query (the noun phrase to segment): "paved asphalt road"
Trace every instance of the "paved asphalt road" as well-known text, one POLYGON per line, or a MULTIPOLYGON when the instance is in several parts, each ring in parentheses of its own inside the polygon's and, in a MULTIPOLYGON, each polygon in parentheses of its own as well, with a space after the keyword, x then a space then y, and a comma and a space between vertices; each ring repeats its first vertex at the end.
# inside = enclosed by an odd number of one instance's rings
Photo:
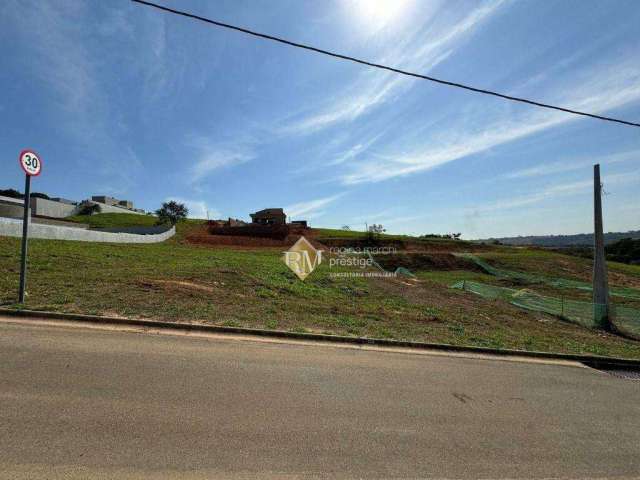
POLYGON ((640 382, 624 380, 582 367, 376 351, 349 348, 246 341, 222 337, 204 338, 99 330, 66 326, 0 323, 0 479, 9 478, 143 478, 164 479, 341 477, 353 478, 637 478, 640 474, 640 382))

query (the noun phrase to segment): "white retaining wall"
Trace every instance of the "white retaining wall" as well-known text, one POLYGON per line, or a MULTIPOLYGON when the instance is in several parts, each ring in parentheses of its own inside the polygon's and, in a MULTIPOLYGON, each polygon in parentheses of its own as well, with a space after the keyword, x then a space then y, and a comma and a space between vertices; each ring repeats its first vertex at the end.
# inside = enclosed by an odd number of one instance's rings
POLYGON ((30 200, 31 215, 36 215, 54 218, 63 218, 75 214, 77 210, 77 206, 36 197, 32 197, 30 200))
MULTIPOLYGON (((147 235, 142 235, 126 233, 118 233, 104 232, 68 227, 30 223, 29 226, 29 238, 44 239, 67 240, 94 242, 123 243, 157 243, 165 241, 175 235, 175 226, 165 232, 157 234, 147 235)), ((22 237, 22 220, 7 218, 0 218, 0 236, 22 237)))
POLYGON ((4 217, 17 218, 15 219, 22 218, 24 213, 24 207, 21 205, 12 205, 8 204, 0 203, 0 216, 4 217))
MULTIPOLYGON (((32 215, 49 217, 54 218, 62 218, 77 214, 81 208, 81 204, 76 205, 72 205, 60 202, 35 197, 31 197, 30 203, 32 215)), ((89 201, 89 203, 99 205, 101 209, 101 213, 123 213, 139 215, 144 215, 145 213, 138 212, 124 208, 124 207, 115 206, 93 201, 89 201)))

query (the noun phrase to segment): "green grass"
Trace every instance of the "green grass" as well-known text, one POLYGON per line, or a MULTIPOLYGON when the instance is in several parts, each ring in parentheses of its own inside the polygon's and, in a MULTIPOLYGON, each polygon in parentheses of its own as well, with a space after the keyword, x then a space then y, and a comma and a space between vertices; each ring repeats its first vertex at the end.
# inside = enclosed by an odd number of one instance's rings
MULTIPOLYGON (((30 245, 28 295, 26 307, 47 310, 159 318, 182 321, 201 321, 217 324, 233 322, 247 326, 261 326, 275 322, 279 328, 289 329, 302 326, 312 330, 326 330, 338 325, 333 319, 340 315, 369 318, 391 323, 396 322, 417 321, 428 316, 424 309, 399 298, 393 303, 381 293, 371 290, 364 279, 331 278, 328 266, 323 265, 305 282, 298 280, 281 261, 279 252, 235 250, 227 248, 213 249, 185 245, 178 241, 149 245, 123 245, 41 240, 31 240, 30 245)), ((0 238, 0 264, 7 273, 0 281, 1 300, 8 305, 14 301, 18 280, 19 239, 0 238)), ((364 321, 356 331, 348 325, 337 329, 338 333, 373 334, 364 321)))
MULTIPOLYGON (((101 213, 92 215, 76 215, 65 218, 65 220, 73 222, 86 224, 93 228, 133 227, 136 226, 152 226, 157 224, 158 218, 153 215, 141 215, 122 213, 101 213)), ((179 223, 179 227, 193 225, 202 224, 206 220, 192 219, 185 219, 179 223)))
MULTIPOLYGON (((559 278, 590 283, 592 278, 592 264, 591 260, 540 249, 529 249, 509 247, 503 247, 490 251, 476 254, 494 266, 502 269, 532 274, 552 279, 559 278)), ((609 286, 628 287, 640 290, 640 265, 630 265, 614 262, 607 262, 609 273, 609 286)), ((560 297, 586 301, 590 301, 592 295, 590 291, 584 291, 571 288, 558 289, 544 284, 536 284, 530 285, 524 284, 520 286, 530 288, 544 295, 560 297)), ((640 303, 636 300, 615 296, 614 299, 617 304, 640 308, 640 303)), ((494 276, 485 283, 502 284, 494 276)))
POLYGON ((436 270, 434 271, 419 271, 415 273, 418 278, 430 280, 444 286, 449 286, 455 283, 463 280, 487 283, 497 283, 496 277, 485 273, 474 272, 465 270, 450 270, 444 271, 436 270))
MULTIPOLYGON (((320 228, 313 229, 317 234, 317 238, 321 241, 324 239, 343 239, 364 240, 367 234, 363 231, 320 228)), ((383 234, 376 234, 375 238, 380 241, 391 240, 400 240, 416 242, 422 242, 453 243, 467 243, 462 241, 456 241, 446 238, 424 238, 407 235, 391 234, 381 233, 383 234)))
POLYGON ((630 276, 640 279, 640 265, 634 265, 608 261, 607 261, 609 271, 619 273, 630 276))
POLYGON ((65 220, 77 223, 86 224, 93 228, 133 227, 136 226, 151 226, 155 225, 157 221, 157 217, 150 215, 141 215, 122 213, 103 213, 92 215, 78 215, 67 217, 65 220))
MULTIPOLYGON (((185 235, 203 221, 188 221, 178 225, 178 235, 165 243, 145 245, 126 245, 44 240, 30 240, 26 308, 239 326, 348 335, 573 353, 591 353, 640 358, 640 343, 573 325, 547 315, 522 310, 505 302, 486 300, 468 293, 447 288, 451 283, 465 278, 481 281, 496 281, 483 273, 467 271, 416 271, 419 281, 403 283, 397 280, 337 277, 331 275, 333 271, 325 262, 303 282, 297 279, 282 262, 280 252, 272 249, 255 250, 193 246, 184 242, 185 235)), ((19 239, 0 236, 0 302, 9 307, 23 308, 15 304, 19 272, 19 239)), ((155 220, 147 216, 101 214, 85 218, 95 225, 121 226, 125 222, 155 220)), ((535 269, 547 257, 525 251, 504 250, 507 260, 515 262, 524 269, 535 269)))

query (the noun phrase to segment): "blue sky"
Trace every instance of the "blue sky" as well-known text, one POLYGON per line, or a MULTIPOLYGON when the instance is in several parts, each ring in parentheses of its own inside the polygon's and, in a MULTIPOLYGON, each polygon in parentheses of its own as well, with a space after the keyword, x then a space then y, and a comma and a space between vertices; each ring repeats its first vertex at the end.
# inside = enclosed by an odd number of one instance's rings
MULTIPOLYGON (((314 226, 364 228, 364 223, 382 223, 388 231, 402 233, 462 232, 464 238, 515 235, 589 232, 592 228, 592 163, 601 162, 605 187, 605 231, 640 229, 640 130, 508 102, 360 66, 227 31, 118 0, 5 0, 0 11, 0 88, 2 188, 24 188, 16 157, 27 146, 41 153, 44 173, 34 181, 32 189, 77 200, 104 193, 132 200, 140 207, 153 210, 169 197, 185 201, 195 216, 248 218, 248 213, 262 208, 283 206, 293 219, 308 219, 314 226)), ((423 1, 415 0, 237 1, 164 0, 164 4, 256 30, 402 68, 568 107, 640 122, 640 2, 568 0, 423 1)))

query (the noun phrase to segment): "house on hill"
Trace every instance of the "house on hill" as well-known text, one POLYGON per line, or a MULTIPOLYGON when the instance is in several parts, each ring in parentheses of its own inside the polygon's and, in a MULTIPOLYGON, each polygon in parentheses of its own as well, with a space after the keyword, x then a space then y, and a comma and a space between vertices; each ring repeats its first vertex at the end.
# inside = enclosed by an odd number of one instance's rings
POLYGON ((253 224, 268 225, 282 225, 286 224, 286 215, 282 208, 267 208, 251 214, 250 215, 253 224))

